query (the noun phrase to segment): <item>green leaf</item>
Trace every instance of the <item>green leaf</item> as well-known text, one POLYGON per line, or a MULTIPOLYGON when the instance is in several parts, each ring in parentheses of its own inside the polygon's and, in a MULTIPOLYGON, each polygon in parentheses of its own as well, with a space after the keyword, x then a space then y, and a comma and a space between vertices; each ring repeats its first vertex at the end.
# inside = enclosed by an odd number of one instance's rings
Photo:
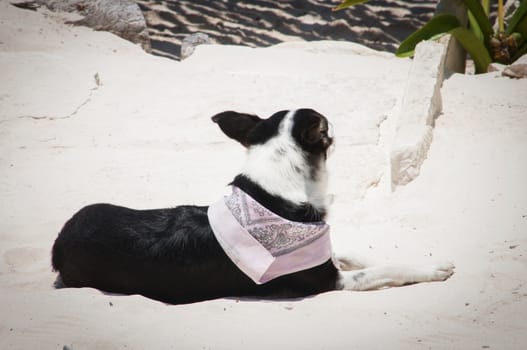
POLYGON ((482 0, 481 3, 485 14, 488 18, 490 11, 490 0, 482 0))
POLYGON ((449 32, 452 28, 461 27, 459 20, 454 15, 448 14, 441 14, 434 17, 421 28, 406 38, 400 45, 395 54, 399 57, 406 57, 414 55, 415 46, 420 42, 424 40, 428 40, 437 35, 449 32))
POLYGON ((370 0, 346 0, 341 3, 341 4, 334 8, 333 7, 333 11, 337 11, 340 10, 353 6, 357 4, 363 3, 368 1, 370 0))
POLYGON ((515 30, 513 33, 520 33, 524 39, 527 39, 527 16, 524 16, 522 20, 516 25, 515 30))
POLYGON ((484 38, 486 43, 494 33, 491 23, 484 10, 481 4, 478 0, 462 0, 467 8, 472 14, 477 22, 480 28, 484 38))
POLYGON ((451 30, 449 34, 453 35, 470 55, 473 60, 475 64, 476 73, 486 73, 488 66, 492 61, 489 53, 486 47, 476 37, 472 32, 467 29, 462 27, 458 27, 451 30))
POLYGON ((468 17, 470 25, 470 28, 477 38, 482 42, 484 42, 484 39, 483 34, 479 25, 475 18, 469 10, 468 12, 468 17))
POLYGON ((527 35, 527 24, 523 23, 527 21, 527 0, 523 0, 520 5, 515 11, 508 24, 505 32, 506 36, 507 36, 514 32, 520 32, 525 38, 527 35), (521 27, 521 29, 526 28, 525 32, 516 29, 521 27))

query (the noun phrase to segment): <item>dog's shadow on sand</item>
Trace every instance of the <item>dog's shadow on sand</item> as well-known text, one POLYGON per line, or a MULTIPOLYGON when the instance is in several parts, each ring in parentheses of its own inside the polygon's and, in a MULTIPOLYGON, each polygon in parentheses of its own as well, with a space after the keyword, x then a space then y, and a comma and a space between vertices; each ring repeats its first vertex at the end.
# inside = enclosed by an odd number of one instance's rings
MULTIPOLYGON (((199 301, 200 303, 210 301, 221 299, 226 300, 237 302, 250 303, 277 303, 284 304, 286 309, 290 310, 293 307, 288 304, 303 301, 307 299, 310 299, 314 296, 291 298, 277 297, 279 296, 271 297, 273 296, 267 297, 263 296, 247 297, 227 297, 209 300, 205 301, 199 301)), ((64 283, 59 275, 58 275, 52 285, 54 289, 64 289, 69 288, 64 283)), ((125 297, 130 295, 124 294, 107 292, 96 289, 98 291, 102 294, 108 296, 125 297)), ((179 304, 173 304, 157 300, 144 296, 144 297, 153 301, 160 302, 168 306, 173 306, 179 304)), ((184 305, 183 303, 178 305, 184 305)))

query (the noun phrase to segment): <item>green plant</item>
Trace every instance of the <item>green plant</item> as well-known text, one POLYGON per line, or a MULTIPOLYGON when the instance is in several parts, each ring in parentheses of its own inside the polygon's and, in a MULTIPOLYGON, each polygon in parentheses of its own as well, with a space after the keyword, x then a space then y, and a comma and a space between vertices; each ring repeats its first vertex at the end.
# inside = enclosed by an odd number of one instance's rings
MULTIPOLYGON (((413 56, 416 45, 421 41, 432 39, 447 33, 455 37, 470 55, 475 64, 476 73, 485 73, 490 62, 497 62, 509 64, 527 52, 527 0, 521 0, 520 4, 516 9, 505 29, 503 5, 503 0, 498 0, 498 30, 494 31, 489 16, 490 4, 489 0, 463 0, 469 15, 470 30, 461 24, 456 16, 449 14, 440 14, 435 16, 421 28, 412 34, 402 42, 396 52, 397 56, 402 57, 413 56)), ((340 10, 369 0, 345 0, 333 10, 340 10)))

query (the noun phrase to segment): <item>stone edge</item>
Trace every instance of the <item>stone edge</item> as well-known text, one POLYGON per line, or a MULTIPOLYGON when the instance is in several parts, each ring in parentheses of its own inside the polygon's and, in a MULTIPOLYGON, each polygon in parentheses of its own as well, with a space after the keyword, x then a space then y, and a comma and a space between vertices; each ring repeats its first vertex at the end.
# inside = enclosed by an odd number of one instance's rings
MULTIPOLYGON (((426 158, 433 138, 433 131, 435 119, 442 111, 441 89, 444 78, 456 71, 464 74, 466 53, 456 39, 449 35, 445 35, 438 42, 424 41, 417 45, 413 61, 409 73, 408 81, 404 92, 398 117, 396 121, 395 134, 390 151, 390 183, 393 190, 414 180, 419 175, 421 166, 426 158)), ((437 14, 447 13, 455 15, 462 24, 467 24, 468 17, 466 8, 462 0, 439 0, 435 12, 437 14)))
POLYGON ((391 186, 393 190, 414 180, 419 175, 421 166, 425 160, 433 138, 434 119, 442 112, 441 87, 446 76, 456 71, 464 72, 464 53, 455 39, 448 34, 438 42, 430 41, 424 41, 417 45, 413 62, 410 68, 407 84, 403 95, 401 107, 396 123, 395 135, 390 152, 390 164, 391 186))

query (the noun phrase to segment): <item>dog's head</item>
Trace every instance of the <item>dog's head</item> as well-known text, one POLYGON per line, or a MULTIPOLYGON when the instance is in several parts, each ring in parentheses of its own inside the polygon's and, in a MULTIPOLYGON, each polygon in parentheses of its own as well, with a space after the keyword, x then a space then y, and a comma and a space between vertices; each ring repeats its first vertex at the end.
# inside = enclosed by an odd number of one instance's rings
POLYGON ((330 146, 334 143, 328 121, 323 115, 311 109, 299 109, 288 111, 280 111, 265 119, 252 115, 228 111, 216 115, 211 118, 227 136, 237 141, 247 148, 247 161, 242 173, 272 194, 278 195, 297 203, 309 202, 317 207, 325 206, 326 174, 325 164, 330 146))
POLYGON ((274 114, 266 119, 262 119, 258 116, 228 111, 216 115, 212 117, 213 121, 218 124, 222 131, 229 137, 239 142, 247 148, 257 145, 263 145, 274 138, 285 139, 292 139, 300 149, 308 156, 321 157, 326 158, 329 147, 333 144, 333 139, 330 133, 328 120, 321 114, 311 109, 299 109, 290 111, 281 111, 274 114))

